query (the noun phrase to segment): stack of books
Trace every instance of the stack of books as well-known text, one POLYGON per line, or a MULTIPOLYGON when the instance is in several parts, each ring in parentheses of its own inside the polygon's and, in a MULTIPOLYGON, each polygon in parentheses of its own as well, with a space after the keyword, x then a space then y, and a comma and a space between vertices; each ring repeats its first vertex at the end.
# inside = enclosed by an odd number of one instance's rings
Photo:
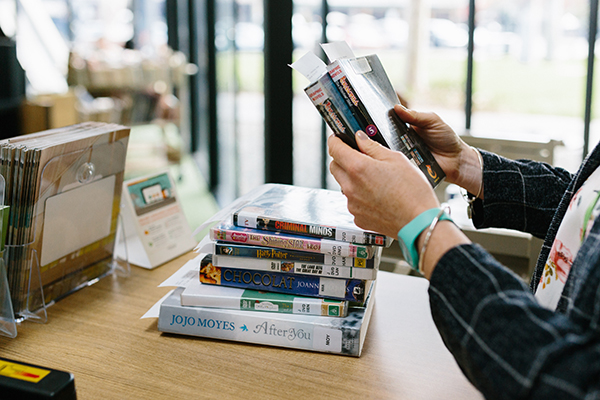
POLYGON ((254 190, 228 210, 228 218, 210 229, 208 237, 198 248, 198 279, 186 287, 178 289, 161 304, 158 327, 160 331, 356 356, 360 356, 374 303, 377 273, 382 249, 392 243, 392 238, 358 228, 347 210, 346 198, 338 191, 268 183, 254 190))

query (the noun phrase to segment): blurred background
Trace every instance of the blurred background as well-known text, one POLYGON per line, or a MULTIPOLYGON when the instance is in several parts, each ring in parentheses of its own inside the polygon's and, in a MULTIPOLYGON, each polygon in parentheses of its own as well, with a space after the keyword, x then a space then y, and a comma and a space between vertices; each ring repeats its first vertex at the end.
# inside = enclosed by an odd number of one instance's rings
POLYGON ((287 65, 311 50, 323 58, 318 43, 346 40, 357 55, 378 54, 400 97, 413 109, 437 112, 455 131, 476 145, 513 156, 535 157, 573 171, 600 137, 599 104, 594 98, 597 85, 595 61, 598 0, 165 0, 0 0, 0 137, 6 137, 87 120, 119 122, 140 130, 138 145, 143 147, 145 139, 157 138, 171 164, 187 157, 192 158, 208 188, 221 205, 264 182, 292 183, 303 186, 336 188, 336 184, 329 175, 325 141, 328 131, 302 89, 309 83, 287 65))

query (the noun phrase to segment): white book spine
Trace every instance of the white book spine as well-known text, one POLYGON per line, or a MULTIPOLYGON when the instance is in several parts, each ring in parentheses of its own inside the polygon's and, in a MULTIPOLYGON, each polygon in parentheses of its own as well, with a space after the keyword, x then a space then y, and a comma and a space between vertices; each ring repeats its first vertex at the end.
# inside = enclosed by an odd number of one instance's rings
MULTIPOLYGON (((355 356, 359 356, 362 345, 360 323, 350 324, 340 323, 340 319, 327 317, 232 310, 197 307, 185 307, 168 300, 179 298, 179 294, 176 290, 160 307, 158 326, 158 331, 200 337, 229 340, 243 342, 355 356)), ((358 318, 358 322, 369 323, 358 318)))

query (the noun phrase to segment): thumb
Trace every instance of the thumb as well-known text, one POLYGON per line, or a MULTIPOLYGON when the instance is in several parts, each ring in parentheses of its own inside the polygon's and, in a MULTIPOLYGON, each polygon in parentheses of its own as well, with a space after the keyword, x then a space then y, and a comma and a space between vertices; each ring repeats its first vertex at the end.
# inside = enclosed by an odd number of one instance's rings
POLYGON ((381 159, 385 157, 385 152, 389 150, 379 143, 371 139, 362 131, 357 131, 355 136, 357 144, 361 152, 375 159, 381 159))

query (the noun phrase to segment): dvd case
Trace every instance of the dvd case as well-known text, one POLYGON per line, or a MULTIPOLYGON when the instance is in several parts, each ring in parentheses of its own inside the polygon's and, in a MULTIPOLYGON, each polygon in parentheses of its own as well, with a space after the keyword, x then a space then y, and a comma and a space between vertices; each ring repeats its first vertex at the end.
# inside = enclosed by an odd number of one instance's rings
MULTIPOLYGON (((393 150, 401 152, 420 169, 434 188, 445 178, 445 174, 419 135, 408 125, 398 117, 393 108, 400 101, 377 55, 371 55, 356 58, 345 42, 336 42, 322 45, 331 62, 327 65, 312 53, 308 53, 290 66, 306 76, 310 83, 305 89, 308 96, 314 84, 320 82, 327 73, 335 84, 335 88, 327 88, 321 85, 325 97, 334 98, 341 96, 345 102, 336 106, 339 120, 343 120, 345 116, 352 115, 358 124, 358 129, 363 130, 372 139, 393 150)), ((332 128, 333 132, 348 144, 357 149, 356 142, 332 128)), ((353 136, 358 130, 354 128, 353 136)), ((325 120, 331 128, 330 122, 325 120)))
POLYGON ((212 254, 207 254, 201 261, 199 280, 204 284, 208 284, 256 290, 260 290, 297 295, 351 301, 361 303, 365 301, 366 296, 373 281, 369 280, 334 278, 306 275, 299 275, 291 273, 271 272, 256 270, 251 270, 214 266, 212 262, 212 254))
POLYGON ((203 284, 198 280, 194 280, 181 292, 181 306, 187 306, 269 312, 305 315, 312 315, 334 317, 345 317, 348 312, 348 301, 343 301, 300 296, 278 293, 203 284))
POLYGON ((354 224, 354 218, 347 209, 347 199, 340 191, 281 184, 266 184, 256 188, 248 195, 246 203, 232 213, 233 224, 239 227, 292 234, 358 244, 389 247, 393 241, 391 237, 381 234, 361 229, 354 224))
POLYGON ((369 259, 373 257, 375 253, 374 247, 370 245, 359 245, 340 241, 287 234, 240 227, 230 224, 222 223, 209 229, 209 236, 211 240, 227 242, 271 247, 280 249, 295 250, 345 257, 362 258, 369 259))
POLYGON ((289 262, 299 262, 323 264, 329 266, 335 266, 361 268, 373 269, 379 264, 380 252, 377 252, 373 258, 369 259, 331 256, 326 254, 315 253, 292 250, 279 249, 261 246, 245 245, 210 241, 197 251, 201 252, 212 253, 216 255, 224 255, 232 257, 265 259, 270 260, 279 260, 289 262))
POLYGON ((261 270, 261 271, 290 273, 302 275, 322 276, 335 278, 354 279, 371 280, 376 279, 377 273, 377 268, 372 269, 327 265, 319 263, 311 263, 296 261, 288 261, 275 259, 240 257, 212 254, 212 262, 214 266, 223 267, 229 267, 241 269, 261 270))

